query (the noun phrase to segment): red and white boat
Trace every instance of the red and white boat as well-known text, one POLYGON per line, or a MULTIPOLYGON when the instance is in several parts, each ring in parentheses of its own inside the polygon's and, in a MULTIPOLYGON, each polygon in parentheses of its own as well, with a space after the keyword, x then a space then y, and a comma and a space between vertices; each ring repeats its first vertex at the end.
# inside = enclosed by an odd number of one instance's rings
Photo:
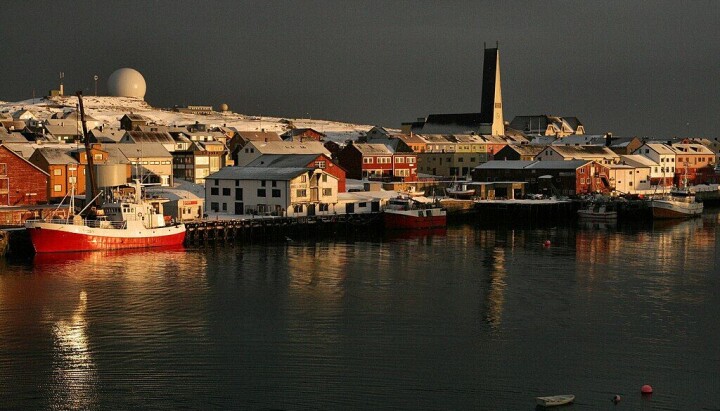
POLYGON ((650 205, 654 219, 660 219, 685 218, 696 217, 701 215, 703 211, 703 203, 697 202, 694 195, 687 188, 673 191, 669 194, 654 198, 650 201, 650 205))
POLYGON ((143 200, 140 183, 136 181, 134 193, 101 205, 94 218, 85 218, 80 215, 74 215, 74 202, 71 196, 69 218, 52 218, 48 220, 27 220, 25 225, 36 253, 68 252, 157 247, 169 247, 183 245, 186 233, 185 224, 166 225, 163 214, 157 212, 153 206, 143 200))
POLYGON ((385 228, 392 229, 424 229, 445 228, 447 225, 447 220, 446 211, 440 207, 424 203, 416 199, 401 195, 397 197, 390 199, 383 213, 383 219, 385 228))
POLYGON ((653 218, 658 219, 687 218, 701 216, 704 207, 702 203, 696 201, 695 195, 690 189, 688 185, 687 174, 687 164, 686 164, 682 187, 672 189, 669 195, 663 195, 651 199, 650 206, 652 210, 653 218))

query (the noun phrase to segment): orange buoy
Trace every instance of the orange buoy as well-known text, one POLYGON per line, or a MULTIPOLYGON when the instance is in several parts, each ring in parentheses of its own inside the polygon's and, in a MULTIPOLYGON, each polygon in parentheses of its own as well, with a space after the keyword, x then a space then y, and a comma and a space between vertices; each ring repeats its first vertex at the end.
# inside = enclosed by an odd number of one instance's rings
POLYGON ((650 385, 647 384, 642 386, 641 391, 644 394, 651 394, 653 391, 653 389, 651 385, 650 385))

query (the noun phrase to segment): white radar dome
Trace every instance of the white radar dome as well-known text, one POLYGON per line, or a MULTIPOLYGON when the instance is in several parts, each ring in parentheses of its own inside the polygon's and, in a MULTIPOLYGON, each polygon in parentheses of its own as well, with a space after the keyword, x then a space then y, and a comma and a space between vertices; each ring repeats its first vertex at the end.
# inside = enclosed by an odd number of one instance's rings
POLYGON ((122 97, 131 97, 143 99, 146 92, 146 83, 144 78, 138 71, 131 68, 121 68, 111 74, 108 79, 108 91, 111 96, 122 97))

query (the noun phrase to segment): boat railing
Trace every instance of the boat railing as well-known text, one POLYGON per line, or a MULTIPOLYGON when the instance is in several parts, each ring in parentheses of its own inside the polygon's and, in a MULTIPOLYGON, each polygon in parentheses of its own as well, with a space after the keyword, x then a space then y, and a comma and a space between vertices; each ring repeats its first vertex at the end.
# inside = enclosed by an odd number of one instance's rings
POLYGON ((102 228, 123 229, 127 228, 127 221, 121 221, 98 220, 92 219, 78 219, 52 218, 47 220, 39 219, 30 219, 26 222, 42 222, 63 225, 81 225, 96 228, 102 228))

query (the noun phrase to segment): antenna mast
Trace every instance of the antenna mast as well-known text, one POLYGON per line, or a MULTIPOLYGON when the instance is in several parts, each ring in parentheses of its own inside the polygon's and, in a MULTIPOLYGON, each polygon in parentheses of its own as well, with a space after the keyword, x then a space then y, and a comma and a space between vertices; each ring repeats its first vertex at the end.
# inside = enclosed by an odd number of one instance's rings
POLYGON ((82 91, 77 91, 76 94, 78 98, 81 119, 84 143, 88 166, 88 170, 87 174, 90 182, 89 192, 86 194, 86 198, 91 198, 92 203, 96 203, 95 193, 97 190, 94 173, 94 159, 91 151, 91 147, 88 135, 83 103, 82 96, 82 91))

